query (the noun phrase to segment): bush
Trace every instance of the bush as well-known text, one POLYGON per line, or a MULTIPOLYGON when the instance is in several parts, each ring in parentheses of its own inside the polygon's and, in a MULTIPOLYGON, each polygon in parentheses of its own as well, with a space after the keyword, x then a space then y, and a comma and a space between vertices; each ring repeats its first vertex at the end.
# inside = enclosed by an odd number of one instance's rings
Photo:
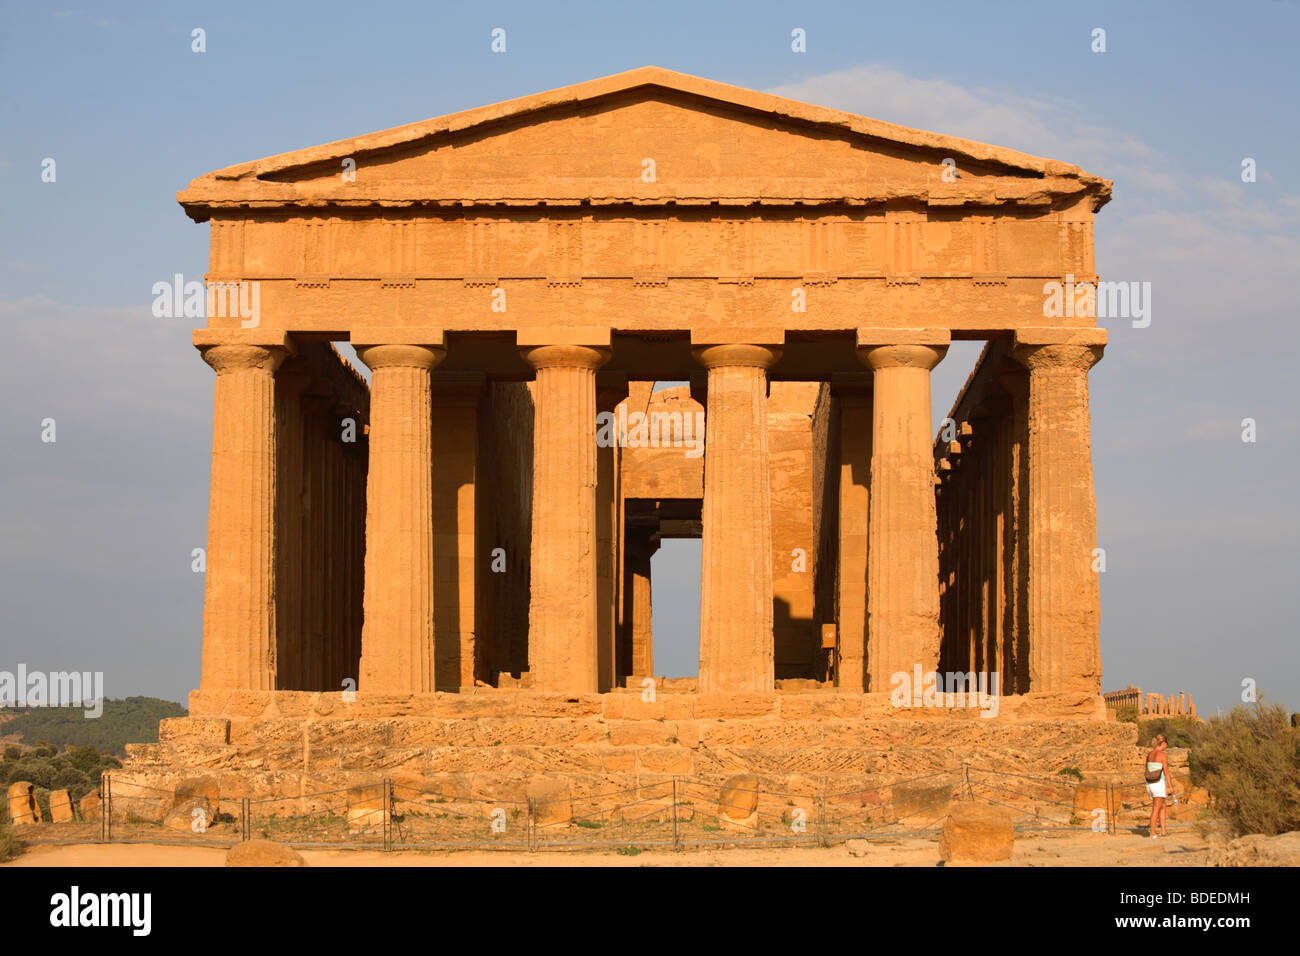
POLYGON ((15 835, 13 828, 6 822, 0 822, 0 862, 3 862, 17 855, 21 845, 15 835))
POLYGON ((37 757, 27 754, 19 761, 12 764, 9 774, 9 782, 24 780, 32 783, 40 787, 49 787, 53 780, 58 770, 55 762, 47 757, 37 757))
POLYGON ((1115 708, 1116 718, 1119 722, 1139 723, 1139 718, 1138 709, 1132 705, 1124 705, 1115 708))
POLYGON ((63 757, 67 764, 84 773, 89 774, 97 769, 101 761, 101 754, 95 747, 91 746, 71 747, 63 757))
POLYGON ((67 789, 72 800, 77 801, 88 792, 96 788, 97 783, 93 784, 87 775, 72 767, 66 767, 57 772, 53 780, 51 789, 67 789))
POLYGON ((14 745, 8 745, 4 747, 3 761, 15 761, 21 758, 22 754, 21 748, 14 745))
POLYGON ((1237 705, 1229 714, 1212 718, 1203 725, 1190 758, 1193 782, 1206 788, 1212 796, 1216 809, 1236 834, 1258 833, 1271 835, 1300 829, 1300 731, 1291 727, 1286 711, 1281 706, 1258 703, 1253 706, 1237 705))
POLYGON ((1165 735, 1171 748, 1192 748, 1196 746, 1198 739, 1205 729, 1206 724, 1193 718, 1183 717, 1167 717, 1161 716, 1138 721, 1139 745, 1143 747, 1149 747, 1154 736, 1161 733, 1165 735))

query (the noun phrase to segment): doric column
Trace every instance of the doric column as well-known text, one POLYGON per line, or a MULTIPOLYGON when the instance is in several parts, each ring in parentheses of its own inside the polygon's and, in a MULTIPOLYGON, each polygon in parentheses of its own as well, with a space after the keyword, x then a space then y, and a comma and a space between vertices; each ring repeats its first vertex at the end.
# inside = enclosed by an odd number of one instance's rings
POLYGON ((276 601, 275 532, 276 478, 275 371, 293 349, 285 333, 248 334, 238 330, 195 330, 192 341, 215 372, 212 464, 206 566, 201 688, 272 690, 276 685, 276 601))
POLYGON ((1099 581, 1092 567, 1096 536, 1096 515, 1091 456, 1088 371, 1101 357, 1106 340, 1106 330, 1023 329, 1016 332, 1013 357, 1028 370, 1028 624, 1030 692, 1082 691, 1099 694, 1101 671, 1099 639, 1099 581))
POLYGON ((478 437, 478 405, 487 382, 483 372, 441 372, 432 377, 433 430, 438 437, 434 456, 433 497, 434 604, 437 689, 450 691, 474 687, 476 656, 476 525, 478 437))
POLYGON ((779 348, 750 344, 721 344, 695 347, 695 357, 708 370, 703 521, 699 687, 702 692, 733 691, 771 691, 774 687, 772 536, 767 426, 767 371, 782 355, 779 348))
POLYGON ((873 372, 873 435, 871 469, 868 559, 868 689, 873 692, 890 692, 892 675, 905 672, 911 678, 918 663, 923 674, 937 669, 940 639, 938 619, 938 545, 931 429, 930 372, 945 355, 950 339, 947 331, 935 329, 903 330, 858 330, 858 355, 873 372))
POLYGON ((427 330, 417 336, 395 332, 355 342, 359 358, 372 370, 364 584, 364 618, 358 690, 366 693, 403 694, 432 692, 435 688, 434 624, 433 609, 431 370, 444 358, 440 332, 427 330))
POLYGON ((839 500, 838 601, 836 684, 842 693, 862 693, 866 687, 867 599, 869 487, 872 429, 871 372, 833 375, 831 388, 839 407, 839 500))
POLYGON ((570 343, 524 347, 524 357, 537 372, 534 396, 534 451, 529 632, 529 666, 533 690, 591 693, 599 690, 596 527, 596 370, 609 359, 609 349, 570 343))
MULTIPOLYGON (((598 686, 603 693, 617 685, 616 660, 618 605, 618 540, 621 499, 619 484, 619 456, 621 451, 617 443, 617 428, 607 429, 615 440, 597 446, 597 485, 596 524, 598 600, 598 686)), ((600 371, 597 375, 596 401, 598 414, 613 414, 616 408, 628 395, 626 374, 600 371)))

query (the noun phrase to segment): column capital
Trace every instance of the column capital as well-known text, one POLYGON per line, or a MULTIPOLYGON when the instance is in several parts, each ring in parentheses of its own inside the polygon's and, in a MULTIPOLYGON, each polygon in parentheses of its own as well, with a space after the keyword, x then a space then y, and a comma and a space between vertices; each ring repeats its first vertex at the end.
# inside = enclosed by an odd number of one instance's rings
POLYGON ((915 344, 892 344, 866 347, 859 346, 858 354, 861 361, 874 371, 898 368, 912 368, 929 371, 936 367, 946 354, 948 348, 947 344, 938 346, 915 344))
POLYGON ((750 367, 767 370, 781 358, 782 351, 781 347, 747 344, 718 344, 716 345, 696 345, 692 347, 692 354, 696 361, 707 369, 734 367, 750 367))
POLYGON ((444 359, 447 350, 439 345, 393 344, 356 345, 358 358, 373 371, 385 368, 416 368, 432 370, 444 359))
POLYGON ((526 362, 536 370, 555 368, 580 368, 596 370, 607 362, 612 354, 608 347, 593 347, 582 345, 556 344, 555 345, 525 346, 520 347, 526 362))
POLYGON ((285 359, 296 354, 296 349, 287 333, 255 329, 246 330, 197 329, 192 332, 192 340, 202 357, 218 374, 260 368, 274 373, 285 359))
POLYGON ((949 330, 935 328, 901 329, 859 328, 856 333, 858 358, 872 370, 887 368, 920 368, 928 371, 933 369, 945 355, 951 341, 949 330))
POLYGON ((1030 372, 1051 369, 1073 369, 1085 372, 1101 359, 1108 338, 1106 329, 1084 329, 1080 330, 1045 328, 1031 328, 1016 330, 1011 357, 1030 372))

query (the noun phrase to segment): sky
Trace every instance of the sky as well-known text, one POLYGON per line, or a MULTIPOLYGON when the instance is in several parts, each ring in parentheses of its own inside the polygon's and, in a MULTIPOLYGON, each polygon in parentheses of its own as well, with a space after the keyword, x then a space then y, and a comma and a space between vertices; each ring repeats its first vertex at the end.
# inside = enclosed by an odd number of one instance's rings
MULTIPOLYGON (((1113 321, 1105 358, 1090 373, 1099 539, 1108 559, 1101 583, 1104 687, 1192 693, 1202 714, 1232 707, 1251 683, 1269 700, 1300 708, 1298 443, 1296 286, 1300 273, 1300 191, 1286 165, 1299 153, 1300 3, 1259 0, 1240 3, 675 3, 163 3, 58 3, 0 4, 0 410, 0 669, 103 671, 109 697, 147 694, 181 701, 198 682, 203 583, 190 558, 206 537, 213 376, 189 343, 193 321, 152 317, 153 283, 206 271, 208 228, 188 221, 174 197, 193 178, 220 167, 562 86, 648 64, 1074 163, 1114 181, 1114 198, 1096 219, 1096 263, 1102 278, 1152 283, 1152 322, 1144 329, 1113 321), (491 52, 493 29, 506 30, 506 52, 491 52), (792 30, 805 31, 806 52, 792 51, 792 30), (45 419, 55 420, 56 442, 42 441, 45 419), (204 30, 205 52, 192 51, 194 29, 204 30), (1255 422, 1255 441, 1242 441, 1244 419, 1255 422), (1254 160, 1254 182, 1242 182, 1245 160, 1254 160)), ((699 542, 671 542, 654 558, 656 668, 670 675, 695 672, 699 542)), ((959 342, 933 374, 935 419, 943 417, 979 349, 959 342)))

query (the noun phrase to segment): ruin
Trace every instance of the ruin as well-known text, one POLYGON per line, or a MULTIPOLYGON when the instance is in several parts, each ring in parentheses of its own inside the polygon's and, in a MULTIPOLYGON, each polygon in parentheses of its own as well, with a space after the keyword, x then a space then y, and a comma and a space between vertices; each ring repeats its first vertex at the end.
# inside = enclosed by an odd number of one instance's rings
POLYGON ((1130 758, 1132 730, 1108 722, 1102 699, 1088 377, 1107 340, 1089 314, 1046 315, 1045 282, 1094 281, 1092 217, 1110 198, 1110 183, 1075 166, 650 68, 218 170, 195 180, 177 197, 191 220, 211 223, 209 288, 257 287, 255 314, 216 308, 192 341, 216 376, 201 675, 187 718, 165 721, 159 745, 132 748, 127 774, 181 777, 219 767, 226 793, 297 791, 387 767, 421 776, 571 774, 577 794, 614 774, 874 773, 980 752, 991 761, 1053 726, 1041 760, 1112 769, 1130 758), (698 680, 657 676, 650 619, 650 555, 670 536, 703 540, 698 680), (1002 722, 890 706, 891 682, 915 669, 999 674, 1002 722), (938 437, 932 434, 930 376, 955 338, 988 343, 938 437), (331 344, 347 341, 372 374, 369 385, 331 344), (690 383, 653 393, 653 382, 690 383))

